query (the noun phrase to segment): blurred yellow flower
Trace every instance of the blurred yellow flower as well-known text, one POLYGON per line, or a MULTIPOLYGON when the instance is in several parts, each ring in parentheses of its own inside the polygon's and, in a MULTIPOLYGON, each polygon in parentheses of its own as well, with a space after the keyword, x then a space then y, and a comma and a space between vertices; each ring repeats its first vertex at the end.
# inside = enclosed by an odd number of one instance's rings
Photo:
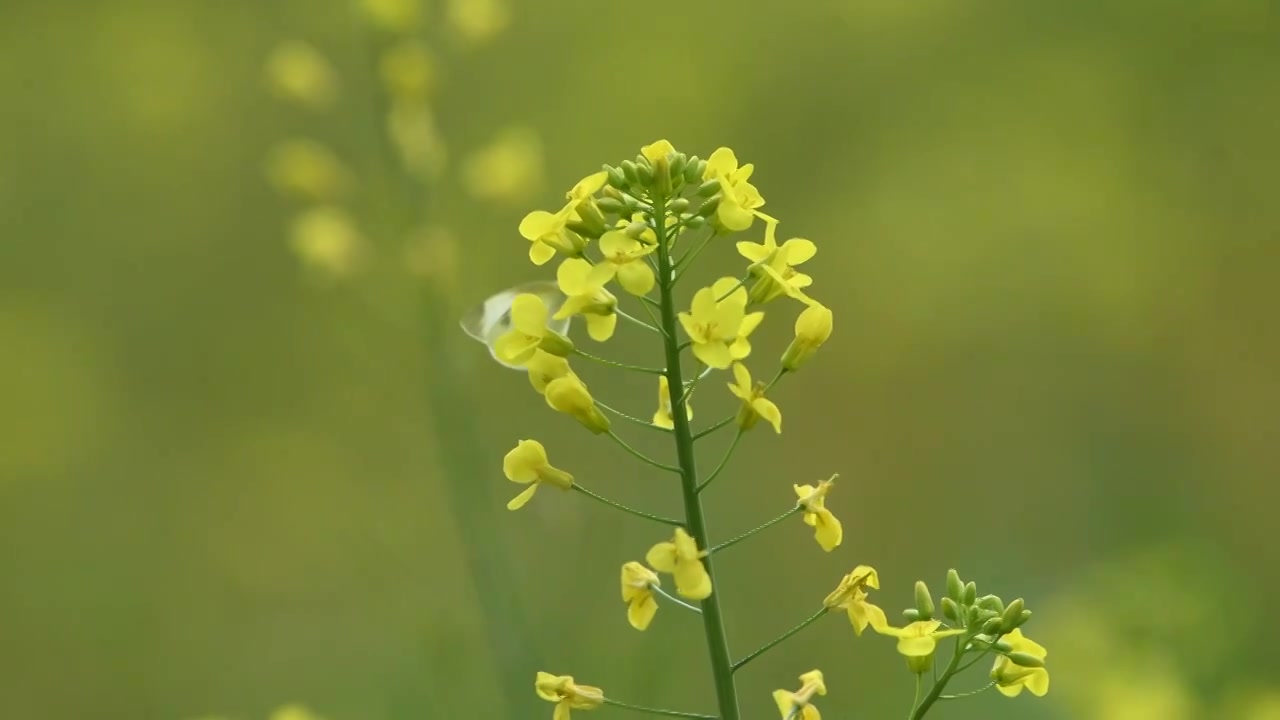
POLYGON ((524 506, 533 496, 540 484, 547 483, 564 490, 570 489, 573 485, 573 475, 550 465, 544 446, 536 440, 520 440, 515 448, 507 453, 503 462, 504 473, 508 479, 516 483, 529 484, 527 488, 509 502, 507 506, 508 510, 516 510, 524 506))
POLYGON ((768 302, 787 293, 784 285, 796 289, 802 289, 812 284, 812 278, 794 268, 815 256, 817 248, 813 242, 802 238, 791 238, 779 246, 776 242, 775 234, 778 222, 770 218, 766 223, 764 243, 742 241, 737 243, 737 249, 742 256, 752 262, 751 272, 758 278, 751 292, 751 301, 757 303, 768 302), (766 265, 775 271, 772 275, 761 268, 766 265), (781 276, 782 282, 775 280, 776 276, 781 276))
POLYGON ((350 176, 340 160, 327 146, 308 139, 291 139, 279 143, 269 151, 266 161, 266 174, 269 181, 278 192, 311 201, 331 201, 344 194, 350 184, 350 176))
POLYGON ((557 703, 553 715, 553 720, 570 720, 570 710, 593 709, 599 707, 604 701, 603 691, 597 687, 575 684, 573 676, 555 676, 545 672, 537 672, 535 690, 538 696, 547 701, 557 703))
POLYGON ((659 160, 666 157, 669 154, 675 152, 674 146, 668 140, 662 139, 641 148, 641 155, 645 157, 651 164, 655 164, 659 160))
MULTIPOLYGON (((1037 696, 1045 696, 1049 687, 1049 672, 1043 667, 1024 667, 1015 663, 1008 657, 1002 655, 997 658, 991 671, 991 677, 996 683, 997 689, 1005 696, 1014 697, 1020 694, 1024 687, 1037 696)), ((1001 637, 1012 646, 1010 652, 1024 653, 1042 662, 1048 654, 1044 647, 1024 636, 1019 628, 1001 637)))
POLYGON ((705 553, 699 551, 693 538, 682 528, 676 528, 673 541, 657 543, 646 554, 646 562, 657 571, 672 574, 675 578, 677 593, 686 598, 696 600, 703 600, 712 594, 711 578, 701 560, 705 553))
POLYGON ((749 229, 756 216, 768 220, 773 219, 757 210, 766 203, 757 189, 748 181, 754 170, 752 163, 740 167, 733 151, 725 146, 714 151, 707 161, 704 180, 719 180, 721 197, 713 222, 728 231, 743 231, 749 229))
POLYGON ((421 12, 423 5, 422 0, 360 0, 363 11, 372 23, 382 29, 387 31, 405 33, 416 29, 421 21, 421 12))
POLYGON ((599 247, 606 262, 600 264, 609 269, 611 277, 615 275, 620 285, 631 294, 639 296, 648 294, 656 282, 654 272, 645 257, 654 251, 655 245, 642 243, 621 231, 614 230, 604 233, 599 240, 599 247))
POLYGON ((718 303, 715 286, 699 289, 692 300, 691 313, 679 313, 679 319, 691 342, 694 356, 706 366, 718 369, 727 369, 734 360, 729 344, 737 342, 745 317, 745 292, 740 296, 736 293, 718 303))
POLYGON ((584 427, 597 434, 607 432, 611 426, 608 418, 600 411, 585 384, 573 372, 549 382, 544 393, 549 406, 558 411, 569 415, 579 421, 584 427))
POLYGON ((815 302, 800 313, 794 327, 795 336, 781 358, 781 366, 788 371, 795 371, 814 354, 829 338, 833 330, 833 314, 831 310, 819 303, 815 302))
POLYGON ((775 403, 765 397, 765 387, 763 383, 754 383, 748 369, 742 363, 734 363, 733 370, 735 382, 727 384, 732 393, 743 401, 737 417, 737 425, 744 430, 750 430, 761 417, 771 424, 776 433, 780 433, 782 420, 780 410, 775 403))
POLYGON ((824 606, 831 609, 846 609, 856 635, 860 636, 869 625, 879 633, 888 627, 887 619, 883 610, 877 606, 868 602, 866 588, 879 589, 878 573, 873 567, 860 565, 843 578, 835 590, 824 599, 824 606))
MULTIPOLYGON (((670 430, 674 428, 674 423, 669 381, 665 375, 658 376, 659 385, 658 408, 653 417, 653 425, 670 430)), ((686 399, 685 403, 686 416, 690 421, 693 417, 693 411, 690 400, 686 399)))
POLYGON ((435 89, 437 78, 437 67, 434 57, 425 44, 416 40, 404 40, 394 45, 383 53, 378 65, 382 81, 389 94, 403 101, 423 102, 428 99, 435 89))
POLYGON ((312 109, 323 109, 332 105, 337 97, 337 78, 327 59, 311 44, 301 41, 292 40, 283 42, 276 46, 269 55, 266 62, 266 73, 269 85, 276 94, 283 99, 298 103, 312 109))
POLYGON ((513 299, 510 310, 511 328, 494 342, 494 352, 499 360, 521 367, 531 359, 539 348, 550 353, 561 355, 567 354, 571 347, 565 344, 547 325, 549 311, 542 297, 531 293, 522 293, 513 299))
POLYGON ((270 716, 270 720, 322 720, 322 718, 312 712, 307 708, 299 704, 289 704, 276 709, 270 716))
POLYGON ((442 175, 447 163, 447 149, 438 131, 434 117, 427 105, 417 102, 395 101, 387 117, 388 133, 405 167, 412 173, 420 177, 433 179, 442 175))
POLYGON ((621 584, 622 598, 628 605, 628 620, 632 627, 641 631, 646 630, 655 615, 658 607, 652 587, 661 585, 658 576, 651 570, 640 563, 632 561, 622 565, 621 584))
POLYGON ((898 652, 907 658, 908 664, 913 672, 920 673, 930 668, 937 644, 937 640, 964 633, 962 629, 952 629, 940 630, 941 621, 935 620, 925 621, 921 620, 909 624, 902 628, 887 626, 875 629, 878 633, 898 638, 897 646, 898 652))
POLYGON ((800 675, 801 688, 795 693, 779 689, 773 692, 773 696, 783 720, 821 720, 821 715, 817 708, 810 704, 814 695, 825 696, 827 692, 822 672, 816 669, 800 675))
POLYGON ((536 132, 526 127, 511 127, 503 130, 486 146, 469 156, 463 166, 463 181, 468 191, 478 199, 522 206, 543 184, 543 154, 541 142, 536 132))
POLYGON ((571 258, 562 262, 557 271, 558 286, 568 299, 554 317, 561 320, 580 314, 585 319, 589 336, 596 341, 604 342, 613 335, 617 322, 617 298, 603 287, 613 272, 608 262, 593 266, 590 262, 580 258, 571 258))
POLYGON ((833 551, 842 541, 842 527, 840 522, 825 506, 825 499, 837 476, 833 474, 831 478, 820 482, 816 488, 808 484, 792 486, 798 497, 797 506, 804 508, 804 522, 815 529, 815 538, 820 546, 827 552, 833 551))
POLYGON ((510 21, 510 14, 504 0, 449 0, 446 11, 448 21, 461 38, 472 43, 478 43, 488 41, 505 29, 510 21))
POLYGON ((353 219, 345 210, 337 206, 323 205, 305 211, 296 217, 292 226, 290 241, 291 247, 307 267, 330 277, 346 277, 353 273, 359 266, 364 249, 364 240, 353 219))

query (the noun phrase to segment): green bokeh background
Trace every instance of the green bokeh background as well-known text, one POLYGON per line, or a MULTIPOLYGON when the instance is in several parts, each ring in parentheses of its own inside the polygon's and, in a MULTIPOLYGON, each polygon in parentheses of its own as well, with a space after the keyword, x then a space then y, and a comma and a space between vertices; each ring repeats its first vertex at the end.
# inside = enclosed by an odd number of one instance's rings
MULTIPOLYGON (((434 108, 452 157, 461 158, 513 122, 540 131, 548 181, 526 209, 472 200, 446 175, 427 218, 457 236, 461 271, 449 301, 427 300, 398 264, 398 238, 373 237, 382 265, 349 283, 312 283, 283 239, 292 210, 262 180, 262 155, 284 136, 316 135, 361 167, 360 107, 378 88, 357 54, 365 35, 342 2, 9 1, 0 28, 0 652, 0 716, 16 718, 257 718, 296 700, 333 719, 550 717, 531 689, 535 669, 572 674, 622 699, 710 712, 713 701, 698 620, 668 606, 644 635, 626 626, 616 572, 666 531, 545 490, 522 513, 508 514, 500 458, 518 438, 536 436, 590 488, 662 512, 678 511, 674 485, 545 407, 521 375, 501 369, 454 328, 460 308, 510 284, 550 275, 531 266, 514 228, 525 210, 552 206, 575 179, 662 136, 699 155, 729 144, 748 162, 783 232, 817 241, 813 292, 835 311, 837 333, 812 364, 777 388, 786 433, 753 432, 709 498, 712 532, 724 538, 775 515, 793 500, 789 484, 842 473, 830 504, 845 521, 845 545, 824 555, 797 519, 734 549, 716 567, 735 655, 801 620, 854 564, 875 564, 885 584, 877 597, 896 617, 917 577, 939 586, 949 565, 1005 598, 1021 594, 1038 616, 1026 630, 1049 645, 1054 688, 1045 700, 988 695, 935 710, 939 718, 1105 718, 1096 692, 1101 651, 1139 658, 1113 675, 1147 681, 1153 657, 1189 715, 1133 711, 1123 717, 1242 717, 1232 700, 1274 684, 1276 628, 1262 615, 1280 586, 1273 531, 1280 455, 1279 204, 1280 12, 1274 2, 1047 1, 511 2, 511 27, 486 47, 441 49, 444 80, 434 108), (343 111, 317 118, 274 101, 263 87, 262 58, 283 38, 307 38, 328 54, 343 77, 343 111)), ((827 673, 826 717, 859 719, 903 716, 913 684, 888 640, 854 635, 834 617, 755 662, 738 676, 748 719, 776 717, 768 694, 815 666, 827 673)), ((582 369, 599 397, 647 416, 655 396, 647 378, 618 376, 582 369)), ((790 309, 761 329, 753 365, 764 375, 790 334, 790 309)), ((704 280, 740 272, 741 262, 726 242, 702 255, 704 280)), ((603 355, 654 358, 648 339, 626 328, 603 355)), ((697 419, 716 419, 731 407, 718 382, 708 382, 697 419)), ((1139 682, 1125 691, 1136 708, 1156 708, 1155 691, 1139 682)), ((708 464, 728 436, 707 441, 708 464)))

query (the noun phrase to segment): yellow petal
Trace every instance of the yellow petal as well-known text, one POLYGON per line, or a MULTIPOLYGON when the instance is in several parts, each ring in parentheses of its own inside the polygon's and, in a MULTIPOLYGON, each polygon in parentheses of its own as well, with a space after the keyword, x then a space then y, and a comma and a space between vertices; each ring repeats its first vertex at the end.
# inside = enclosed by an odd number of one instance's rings
POLYGON ((507 503, 507 509, 513 511, 522 507, 531 499, 538 488, 538 484, 531 484, 531 485, 507 503))
POLYGON ((738 162, 735 154, 730 148, 720 147, 711 154, 707 161, 707 165, 704 174, 704 181, 722 175, 728 175, 738 169, 738 162))
POLYGON ((528 335, 517 330, 511 330, 499 337, 494 343, 493 352, 500 360, 518 366, 522 365, 532 358, 540 342, 540 338, 528 335))
POLYGON ((607 182, 608 172, 603 170, 586 177, 579 181, 570 191, 567 195, 568 199, 576 201, 580 201, 594 194, 603 188, 607 182))
POLYGON ((586 322, 589 336, 594 340, 601 342, 607 341, 613 335, 617 322, 617 315, 613 313, 606 315, 587 314, 583 316, 586 322))
POLYGON ((739 337, 744 338, 748 336, 760 325, 764 318, 764 312, 755 312, 745 315, 739 327, 738 332, 739 337))
POLYGON ((717 341, 701 343, 695 341, 692 347, 694 356, 706 366, 717 369, 726 369, 732 364, 733 358, 727 345, 723 342, 717 341))
POLYGON ((1028 678, 1025 683, 1026 687, 1035 695, 1042 698, 1049 691, 1049 674, 1044 668, 1037 668, 1028 678))
POLYGON ((649 626, 657 611, 658 605, 652 593, 647 592, 633 600, 628 607, 628 620, 632 627, 643 632, 649 626))
POLYGON ((695 343, 703 343, 709 340, 701 324, 689 313, 682 312, 678 314, 678 318, 688 337, 695 343))
POLYGON ((636 242, 622 231, 616 230, 611 230, 603 234, 598 241, 601 252, 607 257, 627 254, 636 243, 636 242))
POLYGON ((831 552, 842 543, 842 526, 839 520, 826 508, 821 508, 815 514, 817 520, 815 528, 815 538, 824 551, 831 552))
POLYGON ((646 555, 646 563, 651 567, 658 571, 670 574, 674 572, 676 567, 676 548, 673 542, 661 542, 653 546, 646 555))
POLYGON ((734 232, 744 231, 749 229, 754 219, 754 215, 739 205, 730 202, 727 198, 718 205, 716 216, 719 222, 725 229, 734 232))
POLYGON ((767 398, 759 397, 752 400, 752 408, 760 417, 764 419, 772 425, 776 433, 780 434, 782 419, 780 411, 777 405, 767 398))
POLYGON ((812 705, 807 705, 802 710, 800 714, 799 720, 821 720, 820 710, 812 705))
POLYGON ((564 294, 571 296, 580 295, 588 290, 587 279, 591 272, 593 266, 587 261, 580 258, 569 258, 562 262, 557 271, 557 282, 560 289, 564 294))
POLYGON ((553 232, 562 224, 561 220, 555 215, 549 212, 540 210, 528 213, 522 220, 519 226, 519 232, 523 238, 533 241, 553 232))
POLYGON ((651 267, 644 261, 637 260, 621 265, 617 269, 617 278, 622 287, 630 293, 639 296, 648 294, 655 285, 656 279, 651 267))
POLYGON ((677 591, 682 597, 694 600, 701 600, 709 597, 712 593, 711 579, 700 559, 678 563, 673 574, 675 578, 677 591))
POLYGON ((641 154, 652 163, 655 163, 669 154, 675 151, 674 147, 668 140, 662 139, 641 148, 641 154))
POLYGON ((511 309, 511 318, 514 329, 526 335, 540 339, 546 332, 548 310, 544 302, 539 296, 528 293, 522 293, 513 299, 511 309))
POLYGON ((817 251, 816 245, 810 240, 799 238, 793 238, 786 241, 781 248, 781 253, 785 258, 787 264, 792 266, 801 264, 814 257, 817 251))
POLYGON ((515 482, 526 483, 532 482, 537 479, 537 472, 540 467, 548 464, 548 459, 543 445, 535 440, 520 440, 515 448, 510 451, 505 455, 503 465, 504 473, 508 479, 515 482))
POLYGON ((736 245, 740 255, 754 263, 764 262, 771 255, 772 250, 764 245, 747 241, 739 241, 736 245))
POLYGON ((933 654, 936 648, 936 642, 934 638, 930 636, 925 636, 921 637, 899 637, 897 645, 898 652, 903 655, 909 657, 926 657, 933 654))
MULTIPOLYGON (((737 387, 744 392, 749 394, 752 389, 752 378, 749 371, 746 366, 740 363, 733 364, 733 374, 737 387)), ((742 394, 738 396, 747 399, 742 394)))
POLYGON ((715 317, 717 308, 716 295, 713 288, 705 287, 696 292, 691 304, 691 314, 694 319, 701 323, 705 323, 715 317))
POLYGON ((553 716, 552 720, 571 720, 570 702, 566 699, 558 702, 553 712, 553 716))
POLYGON ((794 705, 794 693, 780 689, 773 692, 773 697, 778 708, 784 720, 795 720, 792 712, 794 705))
POLYGON ((615 263, 607 262, 602 262, 592 267, 585 280, 587 288, 592 290, 596 290, 601 288, 614 277, 619 268, 615 263))
POLYGON ((539 241, 534 243, 530 246, 529 255, 532 262, 538 266, 542 266, 551 260, 555 254, 555 248, 545 243, 539 241))

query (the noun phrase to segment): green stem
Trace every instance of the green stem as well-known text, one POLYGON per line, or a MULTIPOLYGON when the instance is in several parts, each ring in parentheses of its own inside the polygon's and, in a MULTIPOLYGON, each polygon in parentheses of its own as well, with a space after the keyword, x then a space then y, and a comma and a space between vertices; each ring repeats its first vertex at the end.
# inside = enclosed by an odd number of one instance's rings
POLYGON ((623 440, 615 433, 611 429, 606 433, 625 450, 638 459, 652 466, 671 472, 678 473, 682 473, 681 468, 663 463, 653 459, 635 449, 623 440))
POLYGON ((939 700, 951 700, 974 696, 986 691, 990 689, 996 685, 995 680, 976 690, 948 695, 940 695, 939 700))
POLYGON ((655 313, 654 309, 651 304, 653 302, 648 298, 640 295, 641 306, 653 324, 653 326, 657 331, 665 336, 665 332, 658 326, 661 324, 655 313))
POLYGON ((772 519, 765 523, 742 534, 724 542, 712 548, 707 552, 710 554, 714 554, 750 537, 757 533, 789 518, 802 510, 802 506, 797 506, 779 516, 772 519))
POLYGON ((704 482, 698 485, 696 491, 700 493, 716 479, 727 464, 744 433, 740 427, 734 438, 718 466, 713 471, 704 482))
POLYGON ((691 439, 696 440, 714 432, 719 429, 733 422, 736 418, 736 412, 735 414, 725 418, 711 426, 700 431, 693 435, 691 439))
POLYGON ((681 526, 682 522, 674 519, 662 517, 628 507, 599 495, 575 483, 571 488, 606 505, 638 517, 657 522, 673 526, 681 526))
POLYGON ((719 720, 717 716, 711 715, 678 711, 640 706, 621 702, 608 698, 604 698, 602 702, 606 705, 648 714, 660 716, 687 718, 692 718, 702 720, 719 720))
POLYGON ((643 419, 622 412, 596 400, 596 405, 606 411, 635 424, 663 432, 671 432, 667 428, 661 427, 643 419))
POLYGON ((941 696, 946 685, 949 681, 959 670, 960 662, 964 655, 964 650, 971 636, 962 636, 957 638, 955 648, 951 659, 938 681, 933 684, 929 691, 922 700, 917 699, 913 704, 913 709, 907 720, 920 720, 932 706, 941 696))
POLYGON ((693 248, 685 253, 675 265, 679 271, 676 277, 669 283, 673 285, 687 272, 688 267, 697 256, 709 243, 716 233, 712 231, 697 245, 693 248))
POLYGON ((764 391, 767 392, 789 371, 785 368, 781 368, 766 386, 764 391))
MULTIPOLYGON (((665 221, 667 197, 659 192, 654 199, 655 230, 658 242, 660 306, 661 326, 664 332, 664 345, 678 463, 680 467, 682 492, 688 529, 698 547, 710 547, 706 522, 697 490, 698 484, 693 437, 685 409, 683 393, 684 385, 678 345, 674 339, 677 335, 677 318, 673 290, 672 264, 665 221)), ((723 619, 719 605, 719 593, 714 593, 702 602, 704 631, 709 652, 721 720, 740 720, 741 716, 723 619)), ((714 586, 714 571, 712 558, 706 557, 703 562, 714 586)))
POLYGON ((701 615, 702 610, 696 606, 679 599, 671 595, 656 585, 649 585, 650 589, 670 601, 680 606, 690 610, 701 615))
POLYGON ((613 367, 639 372, 656 375, 664 374, 663 369, 652 368, 627 364, 600 357, 586 352, 580 349, 574 348, 573 352, 577 355, 596 362, 613 367))
POLYGON ((829 608, 823 607, 822 609, 778 637, 732 664, 731 670, 735 672, 757 657, 799 632, 823 617, 829 612, 829 608))
MULTIPOLYGON (((913 711, 919 705, 923 686, 923 673, 917 673, 915 679, 915 691, 912 705, 913 711)), ((934 686, 936 687, 937 683, 935 681, 934 686)))
POLYGON ((624 312, 615 308, 615 313, 620 317, 639 326, 656 333, 659 333, 663 332, 656 327, 624 312))

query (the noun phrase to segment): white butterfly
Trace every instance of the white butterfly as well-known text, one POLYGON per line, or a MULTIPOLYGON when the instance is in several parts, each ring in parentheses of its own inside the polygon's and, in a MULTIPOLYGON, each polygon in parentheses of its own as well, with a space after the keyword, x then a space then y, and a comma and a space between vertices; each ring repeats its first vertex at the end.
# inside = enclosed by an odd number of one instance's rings
POLYGON ((560 334, 567 334, 571 319, 558 320, 551 318, 565 302, 566 297, 553 282, 539 281, 519 285, 500 291, 466 312, 460 323, 462 328, 468 335, 487 346, 493 358, 506 367, 516 369, 524 368, 505 362, 496 355, 495 346, 497 339, 511 329, 511 305, 516 296, 527 293, 540 296, 549 310, 547 327, 560 334))

